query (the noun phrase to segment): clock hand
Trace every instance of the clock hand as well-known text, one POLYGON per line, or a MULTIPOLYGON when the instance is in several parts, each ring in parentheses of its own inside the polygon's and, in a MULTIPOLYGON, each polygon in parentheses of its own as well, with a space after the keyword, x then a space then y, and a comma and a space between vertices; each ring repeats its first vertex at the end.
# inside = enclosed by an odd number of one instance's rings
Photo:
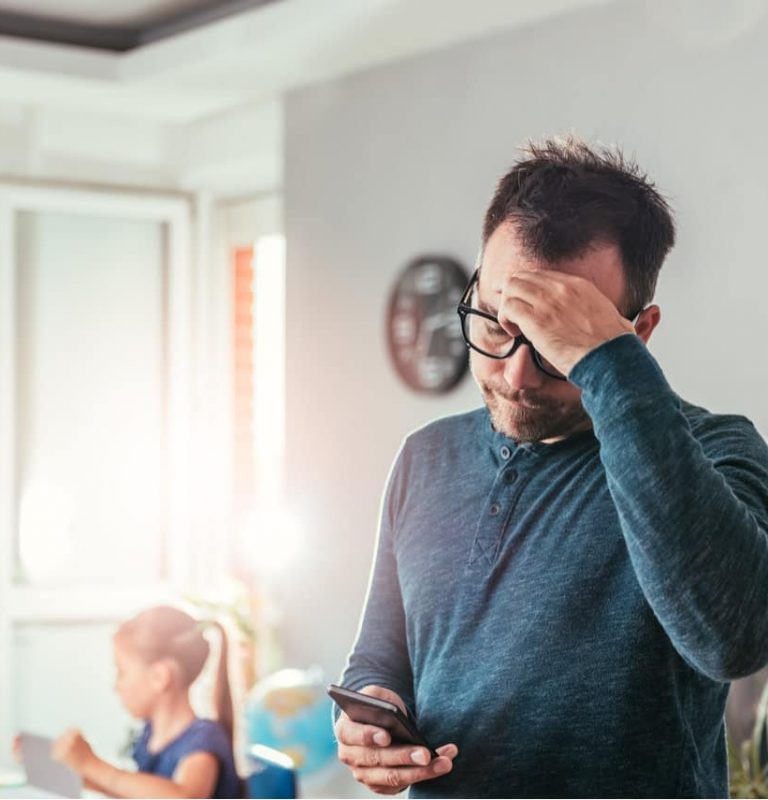
POLYGON ((430 315, 423 320, 420 329, 417 344, 417 351, 420 358, 428 354, 436 331, 451 324, 455 324, 456 313, 452 307, 443 311, 430 315))
POLYGON ((455 309, 451 308, 441 312, 431 315, 424 320, 421 327, 428 327, 433 331, 438 328, 446 326, 449 323, 453 323, 456 318, 456 314, 455 309))

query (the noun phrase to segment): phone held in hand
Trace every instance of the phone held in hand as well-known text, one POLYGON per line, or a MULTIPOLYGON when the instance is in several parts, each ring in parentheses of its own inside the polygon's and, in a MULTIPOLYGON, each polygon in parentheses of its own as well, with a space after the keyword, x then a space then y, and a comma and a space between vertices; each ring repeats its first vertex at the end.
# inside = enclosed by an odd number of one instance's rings
POLYGON ((407 716, 393 703, 332 684, 328 688, 328 694, 347 715, 355 722, 380 727, 391 733, 392 744, 410 744, 428 748, 433 759, 439 756, 426 740, 417 727, 414 721, 407 716))

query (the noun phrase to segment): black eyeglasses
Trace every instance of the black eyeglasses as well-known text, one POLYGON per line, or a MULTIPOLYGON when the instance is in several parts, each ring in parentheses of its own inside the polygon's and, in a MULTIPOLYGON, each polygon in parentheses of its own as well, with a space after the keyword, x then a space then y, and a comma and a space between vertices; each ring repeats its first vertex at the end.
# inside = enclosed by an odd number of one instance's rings
MULTIPOLYGON (((568 378, 559 371, 535 349, 531 342, 521 333, 513 337, 499 323, 497 317, 471 306, 470 301, 473 288, 479 277, 479 270, 475 270, 458 304, 457 312, 461 320, 463 337, 467 346, 488 357, 501 360, 511 357, 521 346, 525 345, 529 347, 532 359, 536 367, 549 377, 564 381, 568 378)), ((630 318, 634 321, 640 312, 630 318)))

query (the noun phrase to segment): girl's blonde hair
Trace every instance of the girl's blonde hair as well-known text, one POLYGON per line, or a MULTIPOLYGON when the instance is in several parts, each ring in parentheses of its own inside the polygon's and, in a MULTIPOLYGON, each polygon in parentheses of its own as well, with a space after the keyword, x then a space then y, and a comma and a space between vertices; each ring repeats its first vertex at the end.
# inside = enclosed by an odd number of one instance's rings
POLYGON ((178 665, 184 686, 189 687, 201 673, 210 653, 210 646, 202 632, 204 627, 213 625, 218 631, 221 642, 217 673, 214 689, 214 707, 217 720, 225 729, 231 741, 233 734, 233 707, 227 667, 228 659, 227 639, 223 626, 216 621, 201 622, 179 609, 169 606, 157 606, 144 611, 120 625, 115 635, 115 640, 124 643, 149 663, 166 658, 173 659, 178 665))

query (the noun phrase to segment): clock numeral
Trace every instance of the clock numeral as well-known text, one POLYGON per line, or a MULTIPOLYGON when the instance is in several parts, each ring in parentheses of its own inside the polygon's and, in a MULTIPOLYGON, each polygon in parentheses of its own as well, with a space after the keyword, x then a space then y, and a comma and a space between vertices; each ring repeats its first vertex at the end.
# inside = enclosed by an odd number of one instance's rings
POLYGON ((392 321, 392 330, 393 336, 397 344, 402 345, 411 343, 415 340, 417 329, 416 321, 412 315, 406 313, 396 314, 392 321))
POLYGON ((441 290, 443 282, 443 276, 441 268, 435 264, 428 264, 421 267, 415 277, 415 290, 421 294, 434 294, 441 290))
POLYGON ((442 382, 445 371, 445 365, 443 359, 436 357, 430 357, 422 360, 419 364, 419 376, 424 386, 431 388, 438 386, 442 382))

